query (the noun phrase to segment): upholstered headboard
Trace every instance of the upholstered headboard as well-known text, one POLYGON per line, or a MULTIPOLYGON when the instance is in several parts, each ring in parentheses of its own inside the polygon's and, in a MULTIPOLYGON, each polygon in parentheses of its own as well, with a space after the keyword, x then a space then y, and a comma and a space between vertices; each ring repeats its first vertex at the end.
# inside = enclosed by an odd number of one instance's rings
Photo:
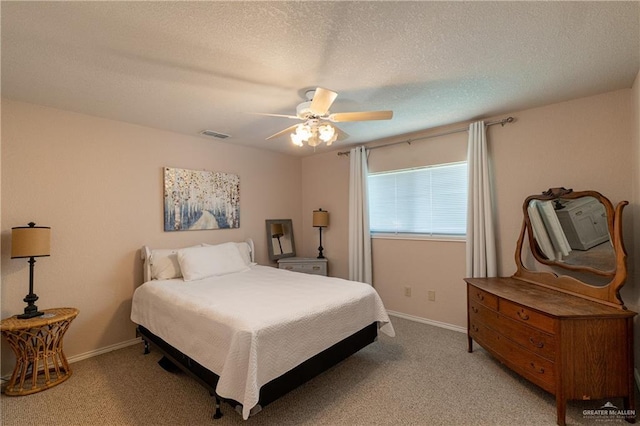
MULTIPOLYGON (((160 277, 153 275, 162 275, 162 279, 181 277, 181 275, 177 259, 177 254, 180 249, 153 249, 146 245, 141 248, 141 258, 143 261, 143 283, 160 277), (153 255, 155 255, 155 262, 162 262, 159 272, 156 266, 156 271, 152 272, 153 255)), ((241 243, 236 243, 242 254, 249 257, 250 262, 255 262, 255 250, 253 240, 250 238, 241 243)), ((206 243, 200 245, 207 245, 206 243)))

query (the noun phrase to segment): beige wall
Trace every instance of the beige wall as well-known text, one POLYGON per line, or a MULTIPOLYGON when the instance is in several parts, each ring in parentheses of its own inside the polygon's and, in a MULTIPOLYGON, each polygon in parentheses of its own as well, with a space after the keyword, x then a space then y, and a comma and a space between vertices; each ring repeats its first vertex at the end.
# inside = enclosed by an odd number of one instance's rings
MULTIPOLYGON (((132 292, 143 281, 138 251, 144 243, 156 248, 180 247, 199 242, 220 242, 253 238, 257 249, 257 262, 267 263, 265 219, 292 218, 295 230, 301 226, 301 159, 289 156, 235 145, 197 136, 191 137, 24 103, 2 100, 2 263, 1 311, 3 317, 22 312, 24 305, 22 301, 28 289, 28 265, 24 259, 9 259, 11 227, 24 225, 30 221, 52 227, 52 253, 50 257, 38 259, 35 268, 35 293, 41 298, 36 304, 41 308, 72 306, 80 309, 80 314, 71 327, 65 339, 65 352, 71 357, 135 338, 134 326, 129 319, 132 292), (163 233, 162 170, 164 166, 235 173, 241 176, 241 220, 239 229, 163 233)), ((8 348, 3 344, 3 374, 7 373, 12 361, 8 348)))
MULTIPOLYGON (((504 127, 489 126, 488 137, 495 178, 499 265, 501 275, 510 275, 515 271, 514 252, 522 218, 521 207, 526 196, 559 186, 580 190, 593 189, 607 196, 614 202, 635 199, 630 185, 633 169, 631 125, 633 119, 631 89, 626 89, 600 95, 513 113, 517 121, 504 127)), ((466 328, 465 261, 465 243, 456 242, 392 240, 373 239, 374 284, 389 310, 466 328), (436 291, 436 302, 427 301, 428 290, 436 291), (403 286, 412 286, 412 297, 404 296, 403 286)), ((317 206, 328 206, 332 214, 324 246, 333 275, 346 277, 348 272, 346 227, 348 222, 348 178, 349 160, 332 152, 303 159, 303 226, 308 212, 317 206), (317 188, 324 188, 320 195, 317 188)), ((371 151, 369 161, 372 171, 395 167, 402 168, 456 160, 465 155, 466 133, 371 151)), ((632 249, 631 212, 630 208, 625 217, 627 247, 632 249)), ((311 238, 305 233, 303 249, 310 254, 317 245, 317 236, 311 238)), ((629 285, 622 290, 626 301, 633 307, 637 298, 630 297, 633 286, 629 285)), ((425 135, 450 129, 457 126, 429 130, 425 135)))

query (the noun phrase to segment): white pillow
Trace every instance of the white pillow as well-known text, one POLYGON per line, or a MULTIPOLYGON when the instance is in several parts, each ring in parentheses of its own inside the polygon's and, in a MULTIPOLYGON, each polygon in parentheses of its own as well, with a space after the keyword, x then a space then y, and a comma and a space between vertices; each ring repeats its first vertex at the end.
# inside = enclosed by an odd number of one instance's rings
POLYGON ((236 243, 236 245, 246 265, 250 265, 252 264, 251 257, 251 252, 249 244, 245 242, 241 242, 243 243, 236 243))
POLYGON ((224 275, 237 272, 242 272, 250 269, 241 255, 236 243, 231 242, 212 246, 197 247, 182 249, 178 251, 177 257, 185 281, 192 281, 202 279, 207 277, 224 275))
MULTIPOLYGON (((246 265, 250 265, 254 264, 251 260, 251 250, 249 244, 246 242, 237 242, 236 245, 246 265)), ((213 245, 205 243, 201 244, 204 246, 213 246, 213 245)))
POLYGON ((178 249, 156 249, 151 251, 150 261, 151 279, 156 280, 163 280, 183 277, 177 257, 178 249))

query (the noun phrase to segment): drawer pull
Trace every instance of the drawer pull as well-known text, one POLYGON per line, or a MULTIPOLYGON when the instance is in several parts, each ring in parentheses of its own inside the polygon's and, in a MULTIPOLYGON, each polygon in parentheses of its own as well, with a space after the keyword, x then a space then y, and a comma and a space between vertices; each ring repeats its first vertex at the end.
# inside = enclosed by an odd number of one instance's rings
POLYGON ((535 371, 541 374, 544 374, 545 371, 543 367, 539 367, 538 369, 532 361, 529 366, 535 371))
POLYGON ((530 343, 534 346, 540 349, 544 347, 544 342, 540 341, 541 342, 537 342, 532 338, 534 337, 530 337, 529 340, 530 343))
POLYGON ((527 320, 530 318, 528 314, 523 310, 519 310, 521 311, 517 311, 517 314, 519 318, 526 321, 527 320))
POLYGON ((484 301, 484 295, 480 294, 482 293, 477 293, 476 295, 477 297, 480 301, 484 301))
POLYGON ((479 332, 479 328, 474 324, 472 324, 471 327, 474 332, 479 332))
POLYGON ((287 270, 291 270, 294 268, 290 266, 286 266, 285 269, 287 270))
POLYGON ((478 313, 479 311, 475 306, 471 306, 471 310, 475 313, 478 313))
POLYGON ((313 270, 320 270, 320 267, 318 266, 313 266, 313 270))

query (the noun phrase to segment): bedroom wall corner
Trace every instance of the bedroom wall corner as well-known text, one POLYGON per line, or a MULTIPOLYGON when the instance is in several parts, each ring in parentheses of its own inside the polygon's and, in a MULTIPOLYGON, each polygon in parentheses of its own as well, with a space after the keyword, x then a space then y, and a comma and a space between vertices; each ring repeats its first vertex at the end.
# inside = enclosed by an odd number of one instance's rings
POLYGON ((302 243, 298 255, 306 257, 318 257, 319 229, 312 226, 312 212, 320 208, 329 212, 329 226, 323 229, 322 237, 323 253, 328 260, 329 275, 346 279, 348 278, 348 265, 349 175, 350 162, 348 156, 338 156, 337 151, 333 151, 302 158, 302 243))
MULTIPOLYGON (((217 243, 253 238, 256 246, 256 261, 268 265, 265 219, 291 218, 296 229, 301 224, 301 158, 222 142, 198 136, 189 136, 32 104, 2 99, 1 190, 2 207, 1 314, 5 317, 22 312, 28 287, 28 263, 8 257, 11 228, 31 221, 52 227, 51 256, 38 261, 35 270, 35 292, 39 297, 37 304, 41 309, 68 306, 77 307, 81 312, 71 325, 64 342, 67 357, 78 357, 134 339, 134 325, 129 318, 133 291, 142 283, 141 246, 145 244, 157 248, 179 248, 202 242, 217 243), (163 232, 163 169, 167 167, 228 172, 240 175, 240 229, 171 232, 163 232)), ((14 359, 7 344, 2 343, 2 376, 12 371, 14 359)))

